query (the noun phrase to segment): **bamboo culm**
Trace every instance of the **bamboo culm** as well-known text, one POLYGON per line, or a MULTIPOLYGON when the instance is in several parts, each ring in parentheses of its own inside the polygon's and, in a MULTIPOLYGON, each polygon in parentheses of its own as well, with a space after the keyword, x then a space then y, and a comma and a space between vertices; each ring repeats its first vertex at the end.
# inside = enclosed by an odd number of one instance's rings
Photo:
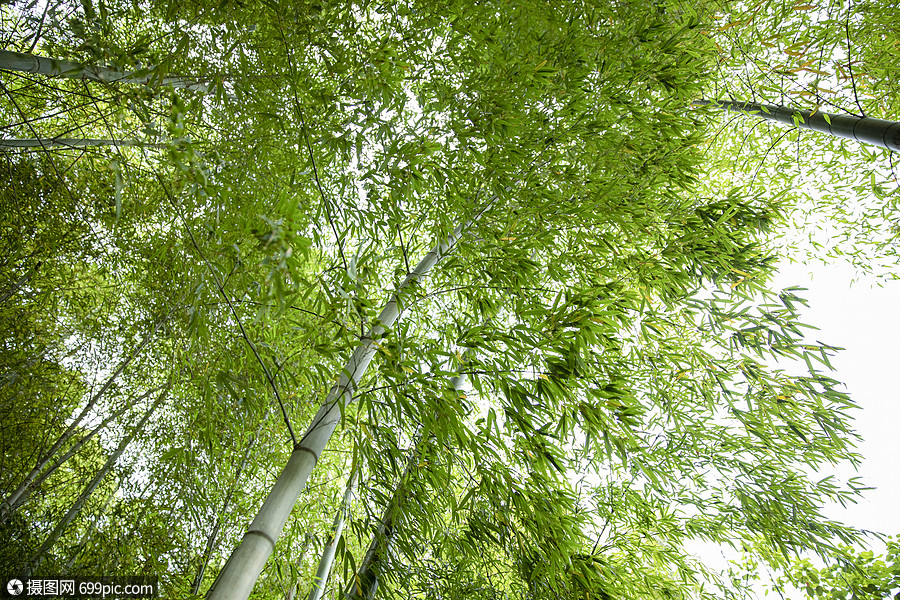
POLYGON ((85 138, 36 138, 34 139, 0 139, 0 148, 37 148, 42 149, 56 147, 66 147, 70 148, 81 147, 99 147, 104 146, 127 147, 158 148, 166 148, 165 144, 145 142, 136 140, 95 139, 85 138))
POLYGON ((389 503, 379 521, 367 551, 359 565, 353 581, 343 598, 350 600, 370 600, 374 598, 379 586, 381 567, 388 555, 394 542, 394 536, 399 519, 401 509, 400 505, 404 491, 404 483, 409 474, 411 467, 417 459, 418 442, 413 446, 413 450, 389 503))
POLYGON ((342 371, 338 383, 331 388, 303 437, 296 445, 285 467, 245 535, 226 563, 207 595, 208 600, 247 600, 268 558, 271 554, 294 505, 318 459, 340 421, 343 408, 352 403, 354 390, 364 374, 378 347, 378 341, 399 316, 400 295, 429 272, 436 263, 452 250, 464 232, 477 216, 456 227, 446 240, 436 245, 404 280, 378 316, 377 323, 363 338, 342 371))
POLYGON ((99 67, 84 65, 71 61, 3 50, 0 50, 0 70, 24 72, 66 78, 98 81, 108 83, 122 83, 146 85, 156 83, 162 86, 173 87, 203 92, 208 90, 208 85, 185 77, 174 76, 164 77, 157 82, 151 71, 143 75, 140 71, 126 72, 110 67, 99 67))
POLYGON ((900 151, 900 122, 868 117, 861 117, 795 109, 783 106, 745 102, 698 100, 692 103, 699 106, 712 106, 726 110, 750 114, 765 119, 784 123, 828 134, 837 137, 849 139, 895 151, 900 151))
POLYGON ((94 520, 90 522, 86 530, 73 551, 69 559, 66 563, 63 569, 63 573, 70 573, 81 553, 87 545, 96 530, 96 526, 97 520, 105 514, 115 495, 119 488, 118 484, 107 497, 97 514, 94 520))
MULTIPOLYGON (((380 584, 380 575, 384 561, 388 559, 394 542, 397 529, 401 524, 402 516, 402 500, 405 493, 405 487, 404 483, 409 475, 411 469, 418 459, 418 449, 423 440, 418 440, 413 447, 413 451, 408 461, 391 499, 381 518, 365 555, 360 563, 354 580, 344 597, 348 600, 374 600, 380 584)), ((464 376, 455 376, 450 379, 451 385, 456 392, 461 392, 464 382, 464 376)))
POLYGON ((166 386, 152 405, 148 409, 142 418, 129 434, 122 439, 119 445, 103 466, 89 483, 60 522, 56 526, 33 557, 29 560, 22 575, 27 578, 82 510, 87 501, 113 468, 118 460, 139 432, 141 432, 149 419, 165 398, 170 386, 166 386))
MULTIPOLYGON (((134 531, 139 531, 147 512, 150 503, 144 500, 141 507, 132 525, 134 531)), ((72 572, 71 569, 76 566, 78 557, 86 546, 82 545, 77 547, 72 557, 66 564, 63 572, 68 574, 72 572)), ((153 482, 149 479, 135 498, 143 500, 147 491, 153 482)), ((107 506, 113 500, 116 492, 112 492, 107 500, 107 506)), ((97 515, 102 515, 105 511, 104 507, 97 515)), ((84 541, 85 543, 91 539, 88 536, 84 541)), ((99 548, 105 548, 105 545, 100 544, 99 548)), ((111 548, 112 552, 116 552, 114 548, 111 548)), ((95 550, 99 546, 95 545, 95 550)), ((99 564, 108 564, 102 562, 99 564)), ((95 525, 95 522, 90 525, 95 525)))
POLYGON ((337 545, 342 535, 346 517, 349 512, 352 499, 357 483, 359 470, 355 468, 347 486, 341 505, 335 517, 331 533, 325 544, 308 600, 320 600, 324 594, 325 586, 329 577, 333 562, 337 545))
POLYGON ((9 287, 0 294, 0 304, 4 303, 16 293, 24 284, 28 282, 41 265, 43 261, 39 261, 17 280, 13 285, 9 287))
POLYGON ((31 489, 34 482, 42 472, 51 462, 56 454, 62 447, 74 434, 82 421, 90 412, 100 399, 133 360, 141 354, 166 319, 159 319, 153 330, 147 334, 137 348, 123 361, 119 365, 115 371, 106 381, 99 391, 92 396, 84 408, 70 425, 66 429, 35 467, 31 470, 22 483, 0 505, 0 525, 12 516, 16 506, 20 505, 22 496, 31 489))

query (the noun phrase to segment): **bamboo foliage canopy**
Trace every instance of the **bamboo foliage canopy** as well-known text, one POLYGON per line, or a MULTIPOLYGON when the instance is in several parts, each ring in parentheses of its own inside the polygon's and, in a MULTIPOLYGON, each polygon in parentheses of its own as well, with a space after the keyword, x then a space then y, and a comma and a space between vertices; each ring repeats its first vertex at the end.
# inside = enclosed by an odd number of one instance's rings
MULTIPOLYGON (((741 598, 750 583, 718 573, 688 551, 697 540, 728 546, 799 581, 806 570, 787 567, 802 552, 836 560, 863 534, 822 515, 824 503, 857 499, 863 484, 819 477, 818 469, 859 459, 850 416, 856 405, 829 373, 834 347, 807 339, 799 312, 804 302, 798 289, 773 290, 769 281, 803 206, 801 168, 785 170, 778 132, 692 102, 787 105, 771 88, 772 44, 783 44, 812 9, 780 11, 771 3, 647 2, 360 2, 48 0, 0 6, 0 128, 0 319, 2 326, 0 520, 9 575, 157 575, 162 597, 294 598, 300 595, 399 598, 741 598), (763 20, 776 37, 752 42, 763 20)), ((890 154, 808 136, 801 142, 830 148, 829 160, 865 167, 880 195, 884 224, 843 222, 850 254, 892 261, 890 154)), ((896 121, 897 91, 886 85, 884 41, 864 36, 844 100, 856 81, 874 82, 855 93, 868 118, 896 121)), ((809 45, 842 60, 825 26, 810 29, 809 45)), ((858 19, 886 22, 890 11, 869 3, 847 20, 854 36, 858 19)), ((778 89, 796 105, 801 84, 778 89)), ((815 19, 841 19, 823 8, 815 19)))

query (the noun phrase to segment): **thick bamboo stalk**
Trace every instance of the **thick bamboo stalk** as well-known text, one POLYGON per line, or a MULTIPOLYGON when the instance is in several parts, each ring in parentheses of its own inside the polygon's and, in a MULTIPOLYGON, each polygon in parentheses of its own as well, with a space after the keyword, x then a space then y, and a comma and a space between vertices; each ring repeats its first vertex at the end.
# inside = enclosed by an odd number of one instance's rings
POLYGON ((340 540, 344 526, 346 517, 348 513, 357 482, 359 470, 355 469, 349 481, 340 507, 335 517, 331 533, 324 547, 323 551, 309 596, 309 600, 320 600, 324 593, 325 588, 332 566, 338 541, 340 540))
POLYGON ((694 105, 713 106, 726 110, 750 114, 766 119, 789 124, 843 138, 850 139, 900 152, 900 122, 868 117, 860 117, 827 113, 823 112, 794 109, 784 106, 743 102, 698 100, 693 102, 694 105))
POLYGON ((99 147, 104 146, 127 147, 164 148, 166 144, 153 143, 136 140, 128 140, 77 138, 39 138, 35 139, 0 139, 0 148, 39 148, 62 147, 99 147))
POLYGON ((192 583, 192 594, 198 594, 207 567, 220 529, 223 516, 228 513, 229 507, 241 475, 248 464, 251 453, 262 430, 272 412, 271 405, 266 411, 260 423, 254 432, 245 450, 231 486, 223 503, 222 510, 218 513, 214 525, 208 538, 198 571, 192 583))
POLYGON ((0 523, 5 522, 13 513, 16 507, 22 503, 21 497, 32 488, 34 482, 52 460, 56 454, 77 430, 81 422, 90 412, 102 396, 112 385, 115 380, 136 357, 140 355, 166 319, 159 319, 152 331, 147 334, 137 348, 123 361, 119 365, 116 370, 107 380, 98 392, 93 396, 75 419, 60 436, 50 449, 29 473, 21 484, 0 505, 0 523))
POLYGON ((27 578, 34 569, 81 511, 89 498, 113 468, 118 460, 139 432, 141 432, 149 419, 165 398, 170 386, 166 386, 153 404, 148 409, 142 418, 129 434, 123 438, 117 448, 79 496, 67 513, 59 522, 35 554, 28 562, 22 575, 27 578))
MULTIPOLYGON (((91 80, 112 83, 125 83, 148 84, 154 81, 152 74, 142 75, 138 72, 125 72, 114 68, 90 66, 62 59, 58 59, 4 50, 0 50, 0 70, 26 72, 58 77, 91 80)), ((204 92, 208 89, 207 85, 185 77, 171 76, 160 79, 159 85, 163 86, 181 88, 204 92)))
POLYGON ((404 280, 378 316, 377 322, 363 338, 342 371, 338 383, 332 387, 303 437, 296 445, 285 467, 239 545, 226 563, 207 595, 208 600, 247 600, 283 528, 294 505, 319 457, 340 421, 342 410, 352 402, 354 390, 364 374, 378 347, 378 341, 399 316, 400 295, 429 272, 434 265, 451 251, 463 233, 475 219, 471 219, 455 228, 446 240, 436 245, 404 280))

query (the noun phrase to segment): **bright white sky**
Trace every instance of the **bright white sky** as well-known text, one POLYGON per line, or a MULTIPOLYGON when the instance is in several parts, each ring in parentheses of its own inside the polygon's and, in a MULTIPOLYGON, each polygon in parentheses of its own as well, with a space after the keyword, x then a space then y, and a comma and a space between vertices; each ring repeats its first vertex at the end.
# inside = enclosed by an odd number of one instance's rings
MULTIPOLYGON (((883 287, 873 287, 872 280, 862 280, 852 284, 855 274, 851 268, 841 266, 805 265, 783 265, 773 287, 777 289, 794 285, 808 288, 807 292, 799 294, 809 300, 809 307, 802 311, 802 322, 818 327, 819 331, 809 333, 810 337, 828 344, 846 348, 831 359, 836 371, 832 376, 845 383, 850 394, 862 409, 856 416, 856 427, 865 439, 859 451, 865 457, 859 473, 867 484, 878 488, 867 492, 863 502, 845 509, 838 504, 828 511, 828 516, 858 527, 893 535, 900 534, 900 512, 897 499, 900 495, 900 454, 897 450, 897 425, 900 420, 900 387, 896 382, 900 361, 900 281, 883 281, 883 287)), ((845 470, 842 475, 851 476, 853 471, 845 470)))
MULTIPOLYGON (((865 440, 858 450, 865 457, 858 473, 849 468, 834 473, 843 479, 860 475, 865 484, 877 488, 866 493, 862 501, 845 509, 837 503, 825 509, 826 516, 853 526, 890 535, 900 535, 900 512, 897 499, 900 495, 900 455, 897 451, 897 425, 900 420, 900 388, 894 379, 900 364, 900 281, 883 282, 883 287, 872 286, 872 280, 852 281, 858 277, 852 268, 844 266, 807 265, 782 263, 771 290, 794 286, 809 288, 798 295, 809 301, 809 307, 801 310, 801 322, 818 327, 819 331, 809 331, 808 338, 845 349, 830 359, 836 371, 829 376, 845 383, 849 392, 861 409, 856 415, 855 426, 865 440)), ((738 554, 714 544, 697 542, 688 546, 694 554, 712 568, 726 570, 730 559, 739 559, 738 554)), ((767 576, 772 575, 764 570, 759 573, 763 580, 755 589, 758 598, 773 597, 773 592, 766 589, 767 576)), ((869 549, 883 554, 885 545, 873 539, 869 549)), ((805 598, 797 589, 787 589, 782 592, 788 597, 805 598)))

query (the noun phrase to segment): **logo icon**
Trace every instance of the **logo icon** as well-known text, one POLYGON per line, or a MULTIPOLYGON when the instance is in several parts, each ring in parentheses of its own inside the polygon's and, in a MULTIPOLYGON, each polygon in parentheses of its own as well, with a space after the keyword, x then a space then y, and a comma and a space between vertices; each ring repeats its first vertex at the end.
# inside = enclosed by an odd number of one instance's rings
POLYGON ((8 582, 7 587, 7 591, 10 595, 15 596, 20 595, 23 591, 24 587, 22 581, 17 579, 13 579, 8 582))

